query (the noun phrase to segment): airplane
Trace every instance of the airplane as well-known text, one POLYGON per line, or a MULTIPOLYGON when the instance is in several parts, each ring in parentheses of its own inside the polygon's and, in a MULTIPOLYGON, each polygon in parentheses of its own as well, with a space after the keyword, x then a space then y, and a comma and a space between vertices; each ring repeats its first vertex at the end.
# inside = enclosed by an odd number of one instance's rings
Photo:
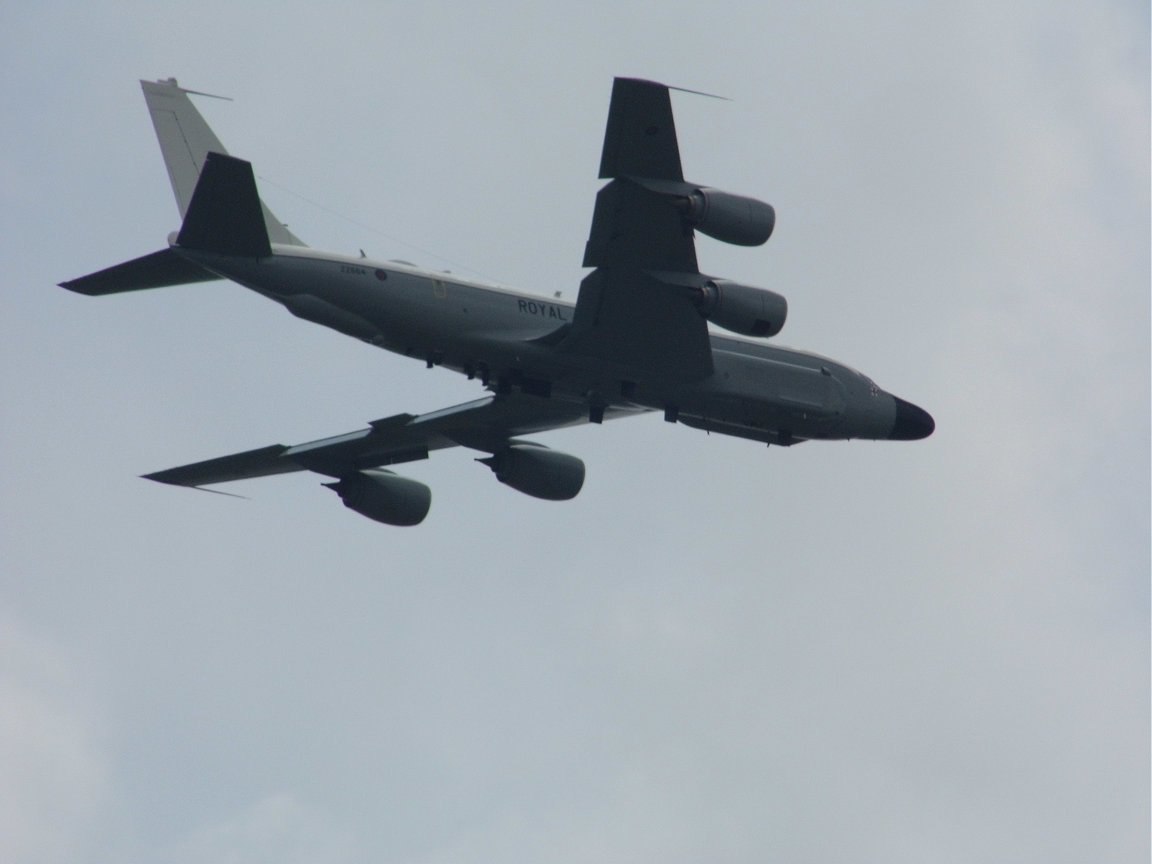
POLYGON ((478 379, 486 396, 425 414, 399 413, 370 422, 364 429, 292 446, 276 444, 143 475, 156 482, 193 488, 302 470, 323 475, 347 508, 384 524, 406 526, 422 523, 432 503, 429 487, 385 467, 427 458, 435 450, 458 446, 478 451, 499 482, 539 500, 572 500, 582 488, 586 471, 582 460, 524 437, 549 430, 652 412, 692 428, 785 447, 814 440, 916 440, 932 435, 936 424, 926 410, 882 390, 871 379, 841 363, 769 342, 784 327, 788 302, 775 292, 700 272, 694 242, 695 231, 740 246, 761 246, 773 232, 776 211, 761 201, 684 180, 671 102, 670 86, 634 78, 614 78, 599 171, 606 183, 598 192, 583 261, 588 269, 574 303, 514 291, 398 262, 312 250, 275 217, 259 196, 251 163, 229 155, 177 80, 140 81, 183 222, 162 250, 59 284, 70 291, 96 296, 226 278, 281 304, 292 314, 387 350, 478 379), (709 323, 729 332, 711 333, 709 323))

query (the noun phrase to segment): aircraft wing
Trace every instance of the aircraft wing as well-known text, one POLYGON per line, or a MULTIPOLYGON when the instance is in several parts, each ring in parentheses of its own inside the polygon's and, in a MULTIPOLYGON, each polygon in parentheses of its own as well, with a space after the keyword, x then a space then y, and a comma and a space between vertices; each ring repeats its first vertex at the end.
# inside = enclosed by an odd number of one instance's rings
POLYGON ((570 333, 561 347, 609 362, 689 380, 703 378, 712 371, 711 351, 706 323, 693 304, 693 287, 700 281, 692 230, 668 192, 685 187, 668 87, 654 82, 620 78, 614 81, 599 176, 611 180, 598 193, 583 265, 596 268, 582 282, 570 333))
MULTIPOLYGON (((492 396, 422 415, 400 414, 371 422, 366 429, 292 446, 277 444, 144 475, 145 479, 175 485, 197 487, 218 483, 306 470, 337 478, 347 477, 360 470, 428 458, 430 451, 458 446, 494 453, 506 446, 513 437, 589 422, 586 404, 515 393, 492 396)), ((605 411, 605 418, 629 416, 645 410, 616 406, 605 411)))

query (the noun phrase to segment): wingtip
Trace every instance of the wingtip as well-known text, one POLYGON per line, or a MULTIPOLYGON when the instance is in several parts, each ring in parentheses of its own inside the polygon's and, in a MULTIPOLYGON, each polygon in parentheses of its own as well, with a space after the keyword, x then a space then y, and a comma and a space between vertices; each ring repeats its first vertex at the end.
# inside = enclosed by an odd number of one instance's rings
POLYGON ((192 485, 178 482, 172 479, 168 479, 164 476, 168 472, 162 471, 143 475, 139 475, 141 479, 149 480, 167 485, 177 486, 214 494, 246 500, 251 500, 246 496, 214 489, 210 489, 203 486, 192 485))
POLYGON ((619 82, 625 82, 638 85, 660 88, 667 90, 687 93, 717 99, 724 101, 733 101, 730 97, 698 90, 667 84, 649 79, 625 76, 616 76, 614 81, 619 82))
POLYGON ((174 480, 165 478, 166 471, 148 473, 150 474, 139 475, 139 479, 145 479, 153 482, 162 483, 168 485, 183 485, 176 482, 174 480))

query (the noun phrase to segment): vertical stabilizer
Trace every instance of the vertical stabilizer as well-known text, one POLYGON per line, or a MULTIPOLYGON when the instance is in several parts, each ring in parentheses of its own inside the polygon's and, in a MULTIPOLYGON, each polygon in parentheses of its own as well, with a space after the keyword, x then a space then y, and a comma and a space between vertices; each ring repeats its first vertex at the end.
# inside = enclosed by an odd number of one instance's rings
MULTIPOLYGON (((189 98, 189 91, 179 87, 174 77, 163 81, 141 81, 142 87, 182 219, 186 216, 201 172, 209 152, 228 153, 189 98)), ((260 205, 269 240, 273 243, 305 246, 261 201, 260 205)))
POLYGON ((260 205, 251 164, 243 160, 214 152, 209 152, 176 242, 179 247, 218 253, 226 255, 265 258, 271 255, 269 237, 261 216, 260 205))

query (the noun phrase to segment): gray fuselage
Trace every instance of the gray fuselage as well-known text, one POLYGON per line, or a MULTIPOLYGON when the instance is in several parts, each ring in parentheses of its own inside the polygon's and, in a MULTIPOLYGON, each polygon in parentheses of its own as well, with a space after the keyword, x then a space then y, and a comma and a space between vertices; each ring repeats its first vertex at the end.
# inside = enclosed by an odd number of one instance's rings
POLYGON ((711 334, 713 372, 697 381, 676 380, 656 370, 628 367, 557 349, 558 337, 572 322, 575 306, 562 300, 523 294, 394 261, 385 262, 321 252, 304 247, 273 245, 273 256, 256 260, 175 248, 190 260, 284 305, 294 315, 332 328, 382 348, 478 378, 494 390, 518 387, 528 392, 605 407, 664 411, 667 418, 698 428, 770 443, 788 444, 807 439, 879 439, 921 436, 900 433, 898 400, 849 367, 820 356, 750 339, 711 334))

